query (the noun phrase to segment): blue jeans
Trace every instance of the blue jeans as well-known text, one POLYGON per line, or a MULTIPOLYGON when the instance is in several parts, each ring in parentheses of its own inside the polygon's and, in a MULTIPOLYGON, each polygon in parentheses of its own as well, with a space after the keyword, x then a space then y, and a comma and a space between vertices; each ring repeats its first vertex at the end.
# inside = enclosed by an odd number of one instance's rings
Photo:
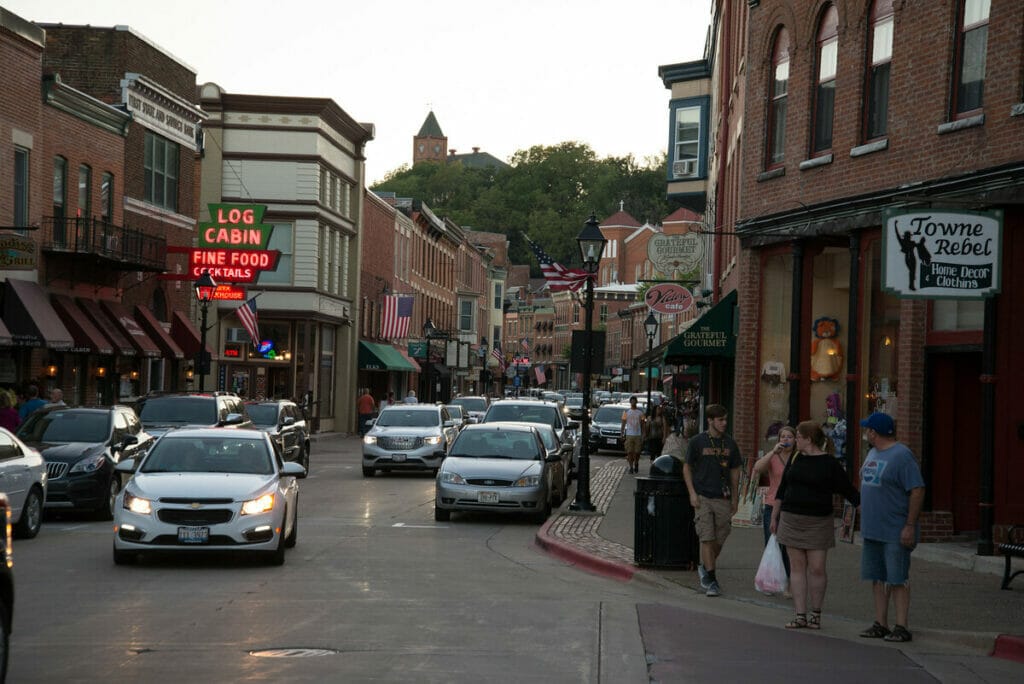
MULTIPOLYGON (((771 535, 770 529, 773 507, 769 505, 764 505, 763 512, 763 528, 765 545, 767 543, 771 535)), ((790 577, 790 563, 787 551, 785 546, 780 544, 780 548, 782 553, 783 563, 785 568, 786 576, 790 577)))

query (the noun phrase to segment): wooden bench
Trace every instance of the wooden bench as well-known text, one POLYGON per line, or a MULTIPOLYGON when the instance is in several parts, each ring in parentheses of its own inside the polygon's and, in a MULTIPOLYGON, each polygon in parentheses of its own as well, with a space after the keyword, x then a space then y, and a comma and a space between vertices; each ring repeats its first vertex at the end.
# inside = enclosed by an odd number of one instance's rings
POLYGON ((1011 527, 1007 532, 1005 541, 999 545, 998 549, 1005 557, 1005 569, 1001 589, 1009 591, 1011 582, 1017 575, 1024 574, 1024 569, 1011 572, 1012 568, 1011 563, 1013 557, 1024 558, 1024 533, 1024 528, 1011 527))

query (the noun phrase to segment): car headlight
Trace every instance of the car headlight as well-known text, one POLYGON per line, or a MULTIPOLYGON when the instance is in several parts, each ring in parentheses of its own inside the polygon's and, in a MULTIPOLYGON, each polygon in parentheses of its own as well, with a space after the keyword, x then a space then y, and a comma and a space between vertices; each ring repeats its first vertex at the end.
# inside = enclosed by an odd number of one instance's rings
POLYGON ((442 483, 463 485, 468 484, 460 474, 449 471, 442 471, 440 475, 440 479, 442 483))
POLYGON ((540 475, 529 475, 520 478, 511 485, 514 487, 537 487, 540 483, 540 475))
POLYGON ((438 436, 430 436, 424 438, 424 443, 428 445, 437 445, 441 443, 442 438, 439 434, 438 436))
POLYGON ((375 445, 377 442, 377 437, 368 434, 363 437, 364 444, 371 445, 375 445))
POLYGON ((274 495, 271 493, 267 493, 255 499, 246 501, 242 504, 241 511, 241 515, 252 515, 267 512, 273 510, 274 506, 274 495))
POLYGON ((103 466, 105 459, 105 455, 101 453, 82 459, 70 468, 70 473, 90 473, 99 469, 103 466))
POLYGON ((144 515, 148 515, 152 513, 151 501, 135 495, 130 492, 126 491, 123 500, 123 508, 137 514, 144 515))

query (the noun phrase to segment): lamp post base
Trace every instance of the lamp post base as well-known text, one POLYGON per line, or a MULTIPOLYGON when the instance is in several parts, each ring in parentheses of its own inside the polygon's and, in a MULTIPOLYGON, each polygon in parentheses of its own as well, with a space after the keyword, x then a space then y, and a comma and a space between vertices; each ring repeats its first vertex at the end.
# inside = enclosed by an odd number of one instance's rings
POLYGON ((596 507, 590 502, 573 501, 569 507, 569 511, 584 512, 596 512, 596 507))

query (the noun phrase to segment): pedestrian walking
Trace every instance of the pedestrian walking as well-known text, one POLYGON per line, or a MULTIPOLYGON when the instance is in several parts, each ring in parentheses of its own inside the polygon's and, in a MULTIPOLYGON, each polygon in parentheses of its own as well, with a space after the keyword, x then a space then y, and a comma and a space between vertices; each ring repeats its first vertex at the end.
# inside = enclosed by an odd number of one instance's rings
POLYGON ((364 436, 369 429, 367 424, 373 417, 376 406, 371 394, 369 388, 364 388, 361 395, 357 401, 357 411, 359 422, 359 432, 360 436, 364 436))
POLYGON ((16 432, 22 421, 17 411, 13 406, 11 394, 7 389, 0 389, 0 426, 7 429, 12 432, 16 432))
MULTIPOLYGON (((758 477, 767 476, 769 485, 763 501, 763 513, 762 518, 764 538, 766 545, 771 535, 771 524, 774 507, 776 506, 776 495, 782 479, 782 475, 794 452, 796 433, 795 429, 787 425, 779 429, 778 435, 778 441, 773 449, 756 461, 752 470, 752 475, 758 477)), ((785 547, 780 545, 787 579, 790 575, 790 563, 785 547)), ((791 598, 791 593, 787 588, 784 597, 791 598)))
POLYGON ((908 642, 912 640, 908 622, 910 599, 909 578, 910 558, 919 538, 919 519, 926 487, 918 464, 910 448, 895 439, 895 423, 890 415, 875 412, 861 422, 865 438, 871 446, 860 473, 862 498, 861 529, 863 540, 861 570, 862 580, 871 581, 875 613, 875 623, 859 635, 866 638, 880 638, 892 642, 908 642), (890 596, 895 609, 895 623, 889 629, 888 612, 890 596))
POLYGON ((663 404, 659 404, 654 407, 652 414, 647 423, 647 440, 650 459, 652 461, 663 453, 664 440, 669 433, 669 425, 663 404))
POLYGON ((786 546, 791 565, 790 585, 796 616, 784 626, 790 629, 820 629, 822 608, 827 585, 826 563, 828 549, 835 547, 835 528, 833 514, 833 493, 841 494, 855 505, 860 504, 860 495, 851 482, 840 462, 834 455, 834 446, 815 421, 804 421, 797 425, 795 439, 796 451, 784 471, 776 496, 776 504, 773 508, 771 529, 779 543, 786 546), (807 608, 809 598, 810 614, 807 608))
POLYGON ((715 572, 717 559, 731 530, 731 519, 738 507, 738 487, 742 459, 737 444, 725 431, 728 424, 728 410, 720 404, 711 404, 705 410, 708 429, 690 439, 683 468, 684 477, 689 494, 690 503, 695 512, 695 528, 700 540, 700 554, 701 562, 698 566, 700 584, 709 597, 720 596, 720 589, 715 572))
POLYGON ((627 468, 630 473, 638 473, 639 454, 642 448, 642 443, 646 418, 643 412, 637 408, 637 397, 630 397, 630 408, 623 413, 621 421, 621 428, 623 432, 627 464, 627 468))

